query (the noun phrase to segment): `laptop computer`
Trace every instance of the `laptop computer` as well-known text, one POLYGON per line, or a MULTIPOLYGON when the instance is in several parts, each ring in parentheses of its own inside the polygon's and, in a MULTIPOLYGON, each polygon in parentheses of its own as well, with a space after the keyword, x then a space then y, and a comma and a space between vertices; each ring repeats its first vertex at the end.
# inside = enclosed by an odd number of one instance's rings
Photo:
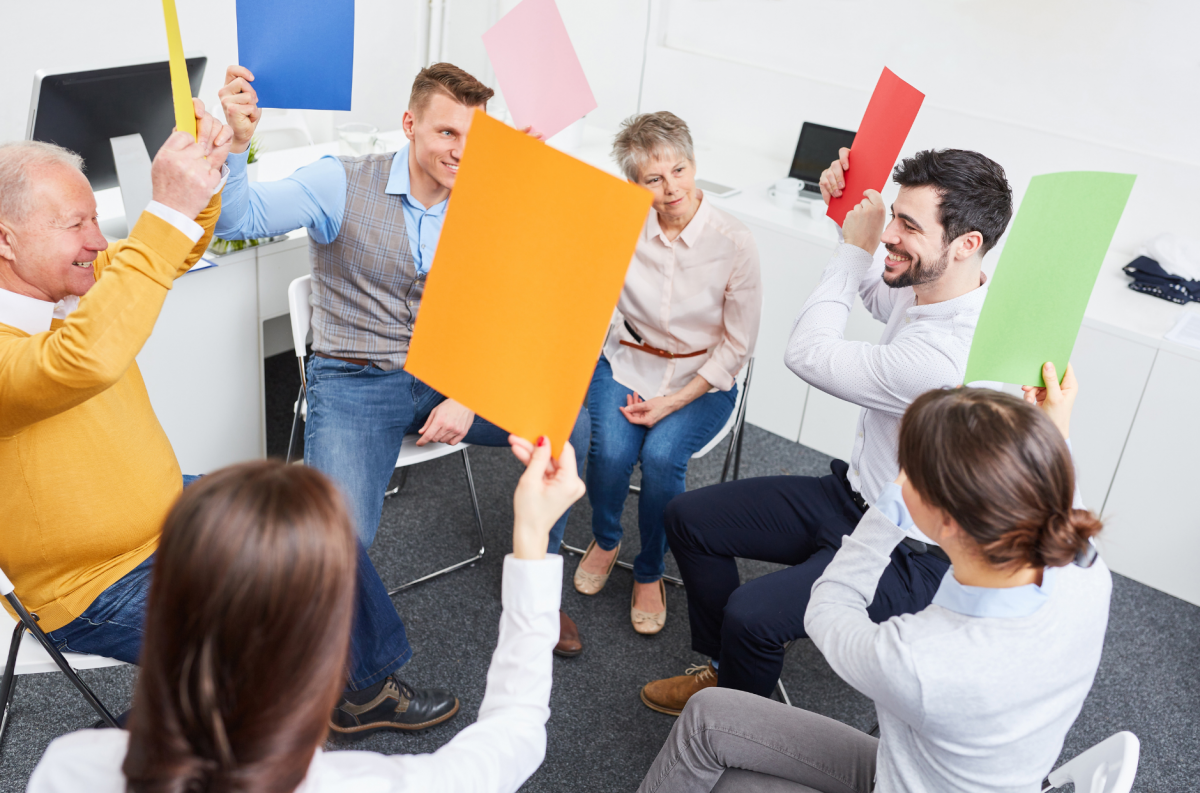
POLYGON ((821 174, 839 155, 839 149, 843 147, 851 148, 856 132, 808 122, 804 122, 788 176, 799 180, 803 186, 801 196, 807 198, 820 198, 820 190, 818 185, 821 174))

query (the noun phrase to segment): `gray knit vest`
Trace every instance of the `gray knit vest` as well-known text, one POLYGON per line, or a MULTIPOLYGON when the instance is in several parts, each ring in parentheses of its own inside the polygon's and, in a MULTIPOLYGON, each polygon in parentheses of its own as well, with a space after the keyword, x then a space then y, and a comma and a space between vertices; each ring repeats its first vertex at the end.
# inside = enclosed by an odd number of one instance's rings
POLYGON ((403 368, 426 280, 418 273, 410 248, 401 196, 385 194, 395 153, 351 157, 341 157, 347 176, 346 205, 338 236, 329 244, 321 244, 309 237, 312 260, 313 351, 339 357, 368 359, 386 371, 403 368))

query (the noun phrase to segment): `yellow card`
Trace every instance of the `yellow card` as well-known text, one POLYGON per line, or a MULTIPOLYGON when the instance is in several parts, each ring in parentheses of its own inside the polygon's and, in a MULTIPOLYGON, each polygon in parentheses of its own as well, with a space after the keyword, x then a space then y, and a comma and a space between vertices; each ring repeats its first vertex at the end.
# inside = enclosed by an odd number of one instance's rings
POLYGON ((556 457, 567 441, 585 397, 638 238, 650 209, 652 193, 581 162, 476 110, 423 297, 405 369, 425 383, 511 433, 535 442, 539 436, 546 436, 556 457))
POLYGON ((175 0, 162 0, 168 40, 170 73, 177 129, 187 132, 196 138, 195 114, 176 10, 175 0))

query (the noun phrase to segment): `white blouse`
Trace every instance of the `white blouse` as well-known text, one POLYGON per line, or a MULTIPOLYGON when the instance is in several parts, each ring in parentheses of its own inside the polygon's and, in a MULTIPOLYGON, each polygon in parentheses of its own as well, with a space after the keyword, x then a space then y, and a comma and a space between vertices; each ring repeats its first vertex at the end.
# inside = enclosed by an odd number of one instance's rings
POLYGON ((699 374, 717 390, 728 391, 755 348, 762 308, 762 290, 758 253, 752 233, 745 225, 704 199, 689 225, 672 242, 661 229, 656 212, 651 210, 638 241, 617 307, 618 312, 604 349, 616 381, 647 399, 677 392, 699 374), (647 345, 676 354, 706 350, 708 354, 687 358, 669 359, 619 344, 621 340, 638 343, 623 325, 626 319, 647 345))
MULTIPOLYGON (((552 649, 559 639, 559 610, 562 582, 562 556, 554 555, 541 560, 519 560, 509 554, 504 563, 499 640, 487 676, 487 688, 477 719, 434 753, 421 755, 389 755, 360 751, 317 751, 297 793, 360 793, 364 791, 464 793, 513 793, 528 779, 544 760, 552 674, 552 649)), ((127 752, 129 732, 114 729, 86 729, 53 740, 30 778, 27 793, 126 793, 126 781, 121 769, 127 752)))

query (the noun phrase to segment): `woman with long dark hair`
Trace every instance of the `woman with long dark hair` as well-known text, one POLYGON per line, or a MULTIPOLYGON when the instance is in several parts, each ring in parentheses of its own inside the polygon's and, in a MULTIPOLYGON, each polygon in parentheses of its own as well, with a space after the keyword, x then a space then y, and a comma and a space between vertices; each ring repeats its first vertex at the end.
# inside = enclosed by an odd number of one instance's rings
POLYGON ((1046 389, 1027 389, 1027 398, 1041 409, 994 390, 967 388, 931 391, 915 399, 902 419, 899 450, 900 475, 862 519, 813 587, 804 627, 839 676, 875 701, 881 735, 878 739, 833 720, 739 691, 710 687, 691 698, 639 790, 645 793, 700 791, 883 791, 1034 793, 1051 768, 1095 678, 1107 623, 1112 577, 1089 542, 1102 526, 1089 511, 1073 508, 1074 468, 1065 439, 1076 386, 1069 366, 1061 390, 1052 366, 1046 365, 1046 389), (897 525, 903 503, 919 528, 945 550, 953 563, 929 607, 876 624, 868 616, 878 580, 904 533, 897 525))
POLYGON ((513 553, 504 559, 503 612, 479 719, 432 755, 404 756, 319 751, 329 730, 329 716, 344 687, 353 613, 357 546, 352 521, 336 488, 318 470, 269 461, 246 463, 221 470, 186 488, 165 521, 150 591, 141 664, 128 730, 85 730, 54 740, 31 777, 28 791, 111 793, 317 793, 351 784, 386 790, 515 791, 541 763, 545 750, 553 648, 558 639, 562 557, 545 554, 551 525, 584 492, 569 443, 556 464, 544 439, 537 448, 513 438, 514 452, 527 466, 514 495, 513 553))

